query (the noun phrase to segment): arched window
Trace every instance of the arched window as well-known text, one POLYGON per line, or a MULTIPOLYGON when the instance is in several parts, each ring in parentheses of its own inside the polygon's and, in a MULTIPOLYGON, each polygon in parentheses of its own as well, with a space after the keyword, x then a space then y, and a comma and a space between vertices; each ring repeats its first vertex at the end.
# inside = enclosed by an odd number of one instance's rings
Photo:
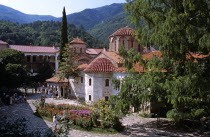
POLYGON ((106 79, 105 82, 105 86, 108 87, 109 85, 109 79, 106 79))
POLYGON ((90 82, 92 82, 90 78, 89 81, 89 85, 90 87, 92 83, 90 82))
POLYGON ((89 101, 91 101, 91 95, 89 95, 89 101))

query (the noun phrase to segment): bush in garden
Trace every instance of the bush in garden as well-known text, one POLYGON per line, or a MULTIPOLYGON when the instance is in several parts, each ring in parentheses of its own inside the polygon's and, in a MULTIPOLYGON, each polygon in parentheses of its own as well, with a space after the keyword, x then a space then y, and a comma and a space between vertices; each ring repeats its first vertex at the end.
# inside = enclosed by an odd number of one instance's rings
POLYGON ((93 111, 92 119, 94 122, 94 124, 100 124, 95 122, 97 121, 94 119, 98 118, 97 120, 100 122, 100 123, 101 124, 96 126, 101 126, 103 128, 113 128, 119 131, 120 131, 124 128, 123 127, 119 119, 118 115, 115 111, 110 104, 110 102, 109 101, 101 100, 97 102, 96 102, 95 106, 94 104, 95 110, 93 107, 92 111, 93 111))
POLYGON ((58 129, 54 130, 55 135, 61 137, 67 137, 69 133, 70 132, 68 132, 73 122, 70 120, 69 121, 68 114, 64 112, 62 115, 57 115, 57 120, 58 118, 59 124, 58 123, 57 128, 58 129))

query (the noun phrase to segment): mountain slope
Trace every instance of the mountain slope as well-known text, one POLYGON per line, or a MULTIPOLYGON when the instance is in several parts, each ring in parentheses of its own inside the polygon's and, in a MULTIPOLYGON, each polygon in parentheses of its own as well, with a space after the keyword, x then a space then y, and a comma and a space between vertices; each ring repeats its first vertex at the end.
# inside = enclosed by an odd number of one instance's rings
MULTIPOLYGON (((68 22, 74 24, 78 26, 81 25, 87 30, 88 30, 97 24, 98 24, 109 19, 118 14, 124 11, 123 6, 123 4, 118 4, 114 3, 114 4, 109 5, 97 8, 91 9, 86 9, 80 12, 68 15, 67 14, 67 18, 68 22)), ((61 21, 61 18, 60 19, 61 21)))
MULTIPOLYGON (((86 30, 88 30, 97 24, 98 24, 109 19, 118 14, 124 11, 123 6, 123 4, 117 4, 115 3, 113 4, 97 8, 91 9, 86 9, 80 12, 75 13, 67 15, 67 17, 68 23, 77 25, 78 26, 82 25, 86 30)), ((60 18, 57 18, 52 16, 44 15, 31 15, 23 13, 19 11, 3 5, 0 5, 0 20, 13 21, 11 22, 22 23, 30 23, 36 21, 49 21, 53 20, 54 21, 60 21, 62 20, 61 16, 60 18)))
POLYGON ((58 19, 54 17, 49 15, 31 15, 23 13, 19 11, 3 5, 0 5, 0 20, 4 20, 9 21, 20 23, 28 23, 36 21, 40 20, 39 21, 53 20, 57 20, 58 19))

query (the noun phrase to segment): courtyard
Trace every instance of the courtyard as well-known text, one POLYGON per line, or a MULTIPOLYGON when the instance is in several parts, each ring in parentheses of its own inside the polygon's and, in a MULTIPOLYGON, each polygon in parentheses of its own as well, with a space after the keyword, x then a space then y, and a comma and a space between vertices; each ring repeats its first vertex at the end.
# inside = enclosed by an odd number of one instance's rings
MULTIPOLYGON (((134 113, 129 115, 124 116, 121 120, 122 124, 125 126, 125 130, 123 132, 112 134, 104 134, 85 131, 73 129, 70 129, 69 134, 70 137, 123 137, 128 136, 132 137, 137 136, 149 136, 153 137, 166 136, 202 136, 195 132, 194 133, 176 132, 175 131, 171 132, 161 129, 157 128, 156 118, 143 118, 138 115, 139 114, 134 113)), ((1 116, 0 119, 1 129, 5 123, 1 122, 6 120, 6 121, 10 123, 14 122, 16 120, 22 118, 26 118, 27 132, 35 131, 39 131, 43 133, 50 129, 50 128, 53 129, 53 123, 50 121, 45 120, 34 115, 35 110, 36 112, 36 108, 33 103, 33 102, 40 99, 44 94, 38 93, 30 93, 27 97, 27 102, 25 103, 18 103, 10 105, 5 105, 0 107, 0 112, 1 116)), ((81 105, 78 101, 74 100, 62 99, 55 99, 47 97, 46 99, 46 103, 61 104, 68 104, 81 105)), ((163 121, 167 119, 161 119, 163 121)), ((42 137, 45 134, 41 134, 42 137)))

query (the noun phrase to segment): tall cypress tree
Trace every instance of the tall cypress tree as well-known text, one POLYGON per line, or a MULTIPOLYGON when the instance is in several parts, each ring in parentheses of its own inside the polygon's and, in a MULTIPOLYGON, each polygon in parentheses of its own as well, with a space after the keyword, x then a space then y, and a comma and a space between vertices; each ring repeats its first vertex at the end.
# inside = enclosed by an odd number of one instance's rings
POLYGON ((60 54, 59 58, 60 62, 62 62, 64 61, 63 57, 64 59, 65 46, 68 42, 68 36, 67 32, 68 28, 67 27, 67 20, 66 15, 65 8, 64 6, 63 11, 62 23, 61 28, 61 39, 60 50, 60 54))

